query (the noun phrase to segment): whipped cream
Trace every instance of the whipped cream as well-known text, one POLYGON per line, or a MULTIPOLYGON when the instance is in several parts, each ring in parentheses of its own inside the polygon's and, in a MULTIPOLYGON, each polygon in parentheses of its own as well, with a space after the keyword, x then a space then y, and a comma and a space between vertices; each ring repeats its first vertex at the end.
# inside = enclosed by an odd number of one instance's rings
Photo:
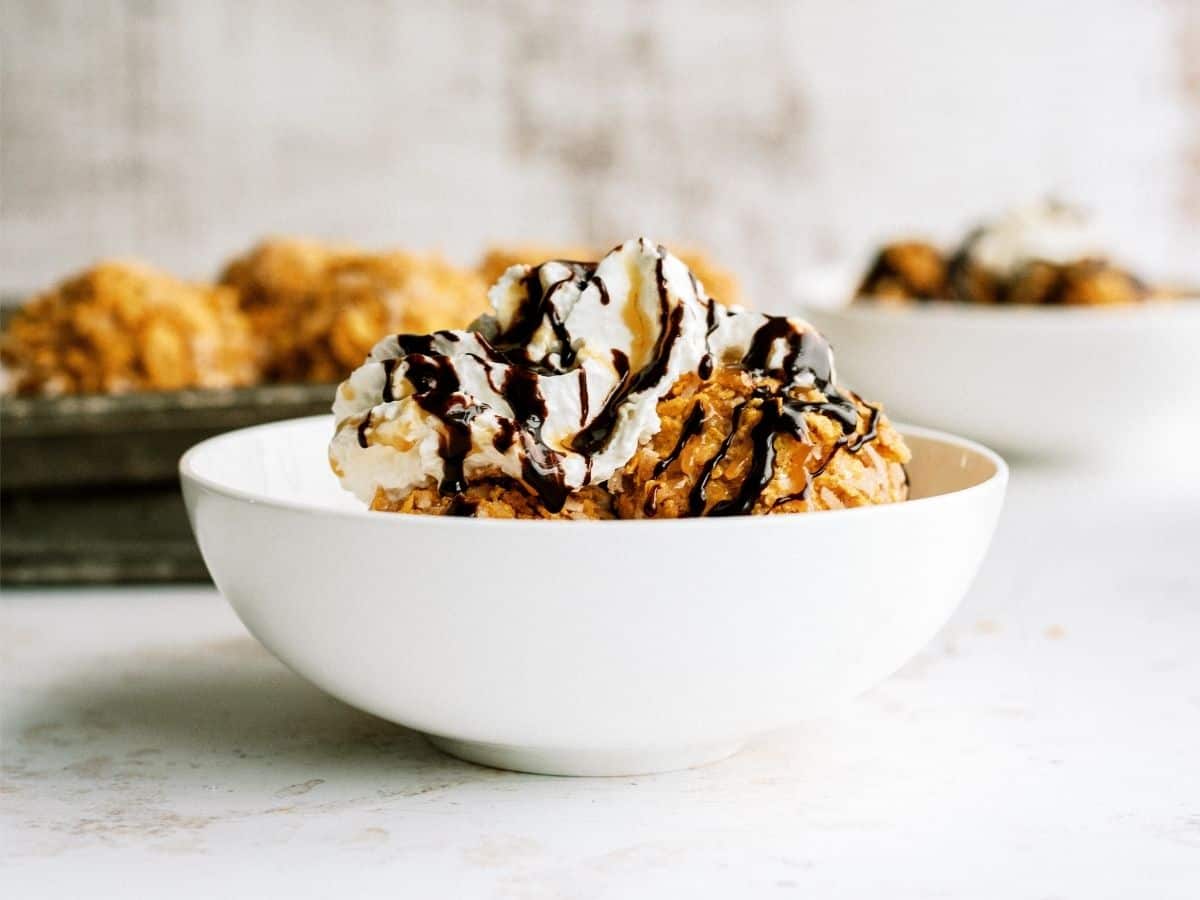
POLYGON ((1051 201, 1044 201, 1038 204, 1014 210, 981 228, 969 238, 964 250, 972 261, 999 275, 1010 277, 1026 264, 1035 261, 1065 264, 1089 257, 1103 256, 1095 230, 1089 218, 1077 209, 1051 201))
POLYGON ((379 490, 396 497, 425 485, 437 485, 444 494, 459 493, 476 478, 504 476, 523 482, 553 511, 561 507, 568 493, 611 478, 660 427, 656 404, 685 373, 707 377, 718 364, 733 362, 777 376, 790 385, 828 390, 835 397, 832 352, 822 337, 806 322, 728 308, 712 300, 684 263, 657 244, 641 239, 624 242, 596 264, 564 261, 512 266, 488 292, 494 314, 482 317, 469 330, 390 336, 377 343, 366 361, 338 389, 333 410, 338 427, 329 449, 331 465, 344 487, 369 504, 379 490))

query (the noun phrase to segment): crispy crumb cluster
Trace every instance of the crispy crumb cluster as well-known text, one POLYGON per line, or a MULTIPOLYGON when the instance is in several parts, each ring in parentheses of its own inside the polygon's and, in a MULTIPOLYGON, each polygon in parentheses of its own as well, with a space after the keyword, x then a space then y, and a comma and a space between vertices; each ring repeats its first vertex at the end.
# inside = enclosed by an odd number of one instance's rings
POLYGON ((260 377, 255 344, 248 322, 238 309, 237 294, 227 288, 187 283, 140 263, 102 262, 30 301, 14 315, 0 342, 0 351, 14 391, 21 394, 116 393, 140 390, 168 390, 195 387, 231 387, 252 384, 260 377))
POLYGON ((939 249, 929 244, 916 241, 905 241, 887 245, 880 249, 858 288, 857 296, 887 301, 917 299, 951 299, 947 263, 939 249))
MULTIPOLYGON (((521 264, 532 265, 548 259, 567 259, 593 262, 604 254, 602 249, 580 245, 562 245, 556 246, 526 244, 491 247, 479 263, 478 270, 487 285, 496 282, 511 266, 521 264)), ((704 286, 708 295, 727 305, 747 306, 747 302, 740 283, 735 275, 715 262, 706 254, 697 250, 684 250, 676 254, 704 286)))
MULTIPOLYGON (((609 483, 620 518, 670 518, 701 515, 736 497, 752 471, 755 456, 753 434, 779 384, 736 368, 723 368, 708 382, 691 375, 683 378, 657 408, 663 427, 609 483), (768 397, 756 396, 765 386, 768 397)), ((910 457, 909 450, 885 417, 855 397, 860 420, 857 432, 847 436, 835 420, 815 412, 804 414, 805 441, 785 433, 774 435, 770 479, 750 510, 751 514, 761 514, 836 509, 901 501, 907 497, 907 478, 903 467, 910 457), (876 436, 864 441, 865 431, 873 425, 876 436)), ((827 399, 817 390, 791 389, 787 396, 795 400, 821 402, 827 399)))
POLYGON ((476 273, 456 267, 437 255, 402 252, 365 253, 352 248, 294 239, 268 240, 228 265, 220 280, 238 291, 243 307, 264 343, 264 369, 269 379, 285 381, 334 381, 356 366, 382 336, 395 332, 423 333, 465 326, 486 307, 486 285, 476 273))
MULTIPOLYGON (((520 483, 503 479, 472 484, 464 494, 445 496, 434 486, 423 487, 397 498, 378 491, 370 508, 381 511, 488 518, 549 519, 675 518, 702 515, 735 497, 751 473, 755 455, 752 435, 763 416, 762 388, 774 395, 779 382, 726 366, 705 381, 694 375, 685 376, 656 407, 662 424, 658 433, 606 485, 592 485, 573 494, 561 512, 552 513, 520 483), (703 502, 697 507, 697 484, 704 481, 703 502)), ((772 477, 749 511, 754 515, 837 509, 896 502, 907 499, 908 485, 904 465, 911 458, 907 447, 885 416, 855 397, 861 420, 858 429, 848 436, 834 420, 815 412, 804 415, 807 441, 782 433, 773 438, 772 477)), ((787 395, 796 400, 820 402, 826 398, 817 390, 793 390, 787 395)))
POLYGON ((590 486, 571 495, 562 509, 556 513, 549 512, 541 502, 518 483, 510 480, 501 479, 473 484, 463 493, 451 496, 440 494, 436 487, 426 487, 415 490, 398 499, 389 498, 385 492, 378 491, 371 505, 372 509, 379 511, 500 519, 614 519, 612 496, 601 486, 590 486))

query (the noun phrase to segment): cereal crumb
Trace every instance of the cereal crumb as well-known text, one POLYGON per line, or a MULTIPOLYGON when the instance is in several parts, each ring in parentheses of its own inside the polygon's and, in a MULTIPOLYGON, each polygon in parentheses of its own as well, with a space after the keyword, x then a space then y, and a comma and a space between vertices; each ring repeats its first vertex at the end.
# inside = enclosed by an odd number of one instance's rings
POLYGON ((106 261, 74 276, 28 302, 15 315, 0 341, 0 356, 9 370, 14 391, 21 394, 123 393, 132 391, 245 386, 259 380, 258 349, 247 318, 239 311, 236 293, 228 288, 183 282, 164 272, 137 262, 106 261))

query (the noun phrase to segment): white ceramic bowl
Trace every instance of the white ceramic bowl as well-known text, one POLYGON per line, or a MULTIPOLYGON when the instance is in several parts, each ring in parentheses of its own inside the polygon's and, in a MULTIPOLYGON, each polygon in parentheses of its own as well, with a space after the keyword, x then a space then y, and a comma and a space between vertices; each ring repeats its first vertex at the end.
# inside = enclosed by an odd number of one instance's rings
POLYGON ((835 349, 839 378, 867 398, 882 398, 893 418, 965 434, 1012 454, 1065 459, 1136 459, 1151 448, 1158 454, 1170 445, 1181 447, 1200 439, 1200 300, 1183 300, 1117 308, 1001 308, 943 302, 890 304, 868 301, 835 308, 807 308, 803 313, 829 338, 835 349))
POLYGON ((182 458, 180 468, 192 525, 214 580, 254 636, 295 671, 347 703, 427 733, 436 745, 459 757, 500 767, 551 774, 632 774, 690 766, 722 758, 758 732, 830 710, 892 673, 928 641, 960 601, 986 552, 1003 499, 1008 472, 1002 459, 979 445, 920 429, 905 430, 914 452, 910 473, 914 499, 895 505, 805 515, 671 521, 561 522, 471 520, 370 512, 341 490, 325 462, 332 421, 319 416, 240 430, 200 443, 182 458))

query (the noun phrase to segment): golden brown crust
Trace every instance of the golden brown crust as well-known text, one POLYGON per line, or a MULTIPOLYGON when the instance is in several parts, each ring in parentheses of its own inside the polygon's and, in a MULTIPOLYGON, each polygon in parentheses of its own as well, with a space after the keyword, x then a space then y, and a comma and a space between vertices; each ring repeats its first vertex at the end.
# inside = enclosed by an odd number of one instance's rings
POLYGON ((1149 293, 1144 284, 1128 272, 1101 260, 1085 260, 1062 267, 1062 284, 1059 301, 1066 305, 1116 305, 1133 303, 1146 299, 1149 293))
MULTIPOLYGON (((594 262, 604 254, 603 249, 581 245, 516 244, 489 248, 477 267, 478 272, 488 285, 494 284, 512 265, 536 265, 548 260, 559 259, 594 262)), ((736 276, 712 260, 704 251, 686 249, 675 253, 688 267, 704 287, 707 294, 725 305, 747 306, 746 297, 736 276)))
POLYGON ((930 244, 916 241, 907 241, 886 245, 880 250, 856 291, 856 296, 885 300, 935 299, 948 297, 947 264, 940 251, 930 244))
POLYGON ((426 333, 442 329, 465 327, 486 308, 486 287, 476 273, 456 267, 437 255, 402 252, 365 253, 349 247, 296 239, 267 240, 227 266, 220 280, 238 290, 244 310, 266 342, 265 371, 272 380, 338 381, 359 364, 378 340, 391 333, 426 333))
MULTIPOLYGON (((777 385, 738 369, 724 368, 706 383, 687 375, 657 407, 663 427, 609 483, 620 518, 672 518, 693 515, 694 488, 710 468, 704 510, 737 496, 750 470, 754 454, 751 433, 763 416, 763 400, 752 397, 756 388, 766 386, 774 390, 777 385), (702 428, 677 448, 685 425, 697 405, 703 413, 702 428), (746 403, 724 458, 711 466, 731 432, 736 408, 746 403), (675 459, 660 466, 675 453, 675 459)), ((854 452, 838 445, 848 442, 838 422, 817 413, 804 414, 808 443, 784 433, 775 438, 774 474, 751 508, 751 514, 812 511, 894 502, 907 497, 907 479, 902 465, 911 457, 903 440, 881 413, 877 420, 877 437, 854 452), (813 475, 828 460, 822 472, 813 475)), ((857 400, 860 416, 859 435, 873 416, 871 408, 857 400)), ((819 392, 814 390, 789 393, 795 399, 824 400, 819 392)))
POLYGON ((579 519, 615 519, 612 507, 612 497, 601 486, 590 486, 572 494, 560 512, 552 513, 536 498, 516 482, 501 479, 473 484, 462 495, 444 496, 433 486, 419 488, 400 498, 390 498, 382 491, 378 491, 370 507, 378 511, 504 519, 537 519, 556 520, 579 519))
POLYGON ((257 346, 245 316, 239 311, 236 293, 226 288, 187 283, 140 263, 111 261, 96 265, 29 301, 14 317, 0 342, 0 354, 11 373, 14 391, 28 394, 115 393, 139 390, 168 390, 196 387, 234 387, 256 383, 259 375, 257 346))
MULTIPOLYGON (((693 489, 710 467, 703 512, 738 495, 755 458, 751 433, 763 416, 763 399, 754 395, 757 388, 778 389, 778 383, 734 368, 722 368, 707 382, 694 375, 685 376, 657 406, 662 428, 606 485, 593 485, 572 494, 562 512, 552 513, 520 483, 504 478, 472 484, 463 495, 442 496, 432 484, 396 498, 377 492, 372 510, 439 515, 468 515, 485 518, 560 519, 669 518, 693 516, 693 489), (737 407, 746 404, 724 458, 710 466, 730 434, 737 407), (697 406, 703 413, 700 427, 680 444, 680 438, 697 406)), ((904 465, 910 458, 909 451, 886 417, 855 397, 861 421, 855 434, 845 435, 837 422, 816 412, 804 414, 807 442, 782 432, 775 438, 774 474, 752 506, 749 514, 793 513, 904 501, 908 490, 904 465), (857 444, 873 422, 877 436, 857 444)), ((821 401, 826 397, 816 390, 789 392, 793 399, 821 401)))

